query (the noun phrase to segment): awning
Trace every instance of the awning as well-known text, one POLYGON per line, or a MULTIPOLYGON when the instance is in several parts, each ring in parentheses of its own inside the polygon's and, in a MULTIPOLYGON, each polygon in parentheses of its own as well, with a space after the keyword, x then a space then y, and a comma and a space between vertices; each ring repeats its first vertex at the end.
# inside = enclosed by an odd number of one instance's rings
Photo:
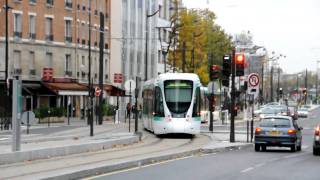
POLYGON ((62 95, 79 96, 88 96, 88 89, 86 86, 76 82, 48 82, 44 83, 44 85, 53 91, 57 93, 55 94, 62 95))
MULTIPOLYGON (((103 86, 105 91, 106 91, 108 96, 125 96, 125 90, 122 89, 111 84, 104 84, 103 86)), ((93 88, 98 87, 100 86, 97 84, 93 84, 93 88)), ((87 86, 87 84, 83 84, 81 85, 87 86)))
MULTIPOLYGON (((40 95, 44 95, 51 96, 56 95, 56 93, 44 85, 41 81, 31 80, 22 80, 22 95, 25 96, 40 95)), ((5 85, 3 79, 0 83, 2 87, 5 85)), ((10 89, 12 89, 12 80, 10 80, 10 89)))

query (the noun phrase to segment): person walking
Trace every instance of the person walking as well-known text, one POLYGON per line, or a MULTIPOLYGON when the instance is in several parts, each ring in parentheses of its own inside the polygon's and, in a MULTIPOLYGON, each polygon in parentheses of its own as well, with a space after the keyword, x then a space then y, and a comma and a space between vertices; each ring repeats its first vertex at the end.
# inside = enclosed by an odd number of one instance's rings
POLYGON ((126 118, 130 118, 131 112, 131 104, 129 103, 127 103, 126 112, 126 118))

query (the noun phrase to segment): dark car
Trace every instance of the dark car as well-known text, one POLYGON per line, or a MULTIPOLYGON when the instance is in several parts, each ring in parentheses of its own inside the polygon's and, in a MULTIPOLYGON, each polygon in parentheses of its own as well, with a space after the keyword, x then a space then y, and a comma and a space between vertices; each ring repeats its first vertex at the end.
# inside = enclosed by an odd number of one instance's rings
POLYGON ((264 118, 263 118, 259 124, 256 128, 255 133, 255 151, 260 151, 260 148, 262 148, 262 151, 265 151, 267 146, 290 147, 292 152, 299 151, 301 150, 302 140, 302 134, 301 132, 302 128, 297 125, 297 122, 290 117, 286 116, 272 116, 264 118))
POLYGON ((320 155, 320 123, 316 128, 315 130, 314 137, 313 150, 313 154, 316 155, 320 155))

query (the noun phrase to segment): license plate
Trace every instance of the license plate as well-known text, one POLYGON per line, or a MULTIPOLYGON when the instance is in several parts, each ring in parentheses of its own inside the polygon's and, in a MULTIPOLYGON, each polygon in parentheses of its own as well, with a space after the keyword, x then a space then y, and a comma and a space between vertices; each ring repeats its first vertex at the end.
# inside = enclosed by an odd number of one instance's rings
POLYGON ((280 135, 280 131, 269 131, 269 135, 280 135))

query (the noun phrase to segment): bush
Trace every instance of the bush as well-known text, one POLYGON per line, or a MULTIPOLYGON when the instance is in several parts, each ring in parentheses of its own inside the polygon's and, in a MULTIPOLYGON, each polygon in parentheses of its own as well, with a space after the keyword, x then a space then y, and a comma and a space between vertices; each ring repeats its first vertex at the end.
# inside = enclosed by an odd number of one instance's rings
POLYGON ((114 116, 116 112, 116 106, 108 104, 104 104, 103 107, 103 116, 114 116))
POLYGON ((36 118, 42 119, 48 117, 60 117, 64 116, 65 112, 64 113, 64 108, 59 108, 55 107, 51 108, 47 107, 41 107, 39 108, 34 110, 36 118), (49 112, 50 110, 50 114, 49 112))

